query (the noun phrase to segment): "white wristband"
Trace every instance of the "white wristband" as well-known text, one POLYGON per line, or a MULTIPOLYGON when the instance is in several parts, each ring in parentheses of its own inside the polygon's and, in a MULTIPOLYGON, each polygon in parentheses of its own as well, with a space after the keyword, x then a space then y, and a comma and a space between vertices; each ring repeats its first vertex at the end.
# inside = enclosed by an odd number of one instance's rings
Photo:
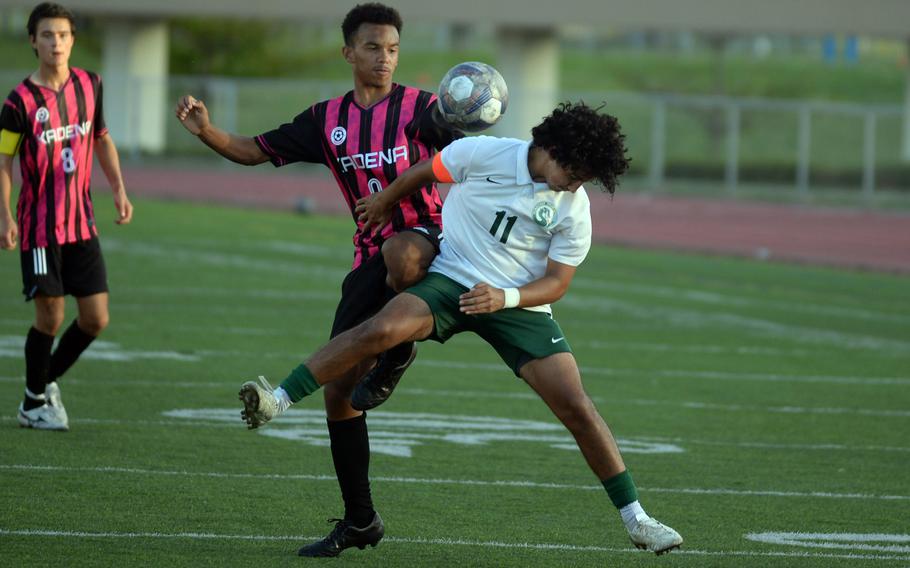
POLYGON ((520 291, 516 288, 503 288, 504 296, 504 308, 514 308, 518 306, 520 302, 520 291))

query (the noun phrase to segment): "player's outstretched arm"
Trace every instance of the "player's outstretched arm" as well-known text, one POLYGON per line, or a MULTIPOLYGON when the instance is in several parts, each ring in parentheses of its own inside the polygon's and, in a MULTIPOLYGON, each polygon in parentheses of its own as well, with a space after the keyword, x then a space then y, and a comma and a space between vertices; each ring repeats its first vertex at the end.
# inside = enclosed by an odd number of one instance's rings
POLYGON ((13 156, 0 153, 0 248, 7 250, 13 250, 17 247, 18 227, 10 208, 10 203, 12 183, 12 172, 13 156))
POLYGON ((256 165, 268 161, 268 157, 259 147, 253 138, 240 136, 229 133, 217 127, 210 122, 208 111, 203 102, 190 95, 186 95, 178 100, 175 111, 176 117, 190 133, 196 136, 211 148, 224 157, 239 164, 248 165, 256 165))
POLYGON ((96 141, 96 151, 99 163, 111 187, 117 213, 116 224, 127 224, 131 221, 133 214, 133 207, 127 196, 120 165, 119 155, 111 135, 107 133, 96 141))
MULTIPOLYGON (((510 307, 530 307, 554 303, 566 293, 577 268, 548 258, 547 268, 544 276, 523 286, 518 289, 518 304, 510 307)), ((506 292, 502 289, 493 287, 486 283, 479 283, 470 290, 460 296, 460 309, 463 313, 471 315, 495 312, 506 307, 506 292)))
POLYGON ((382 191, 360 199, 357 203, 355 209, 359 221, 363 223, 362 231, 367 234, 371 230, 380 231, 390 221, 393 209, 396 203, 402 199, 416 192, 421 188, 438 181, 432 169, 432 160, 428 159, 420 162, 406 170, 382 191))

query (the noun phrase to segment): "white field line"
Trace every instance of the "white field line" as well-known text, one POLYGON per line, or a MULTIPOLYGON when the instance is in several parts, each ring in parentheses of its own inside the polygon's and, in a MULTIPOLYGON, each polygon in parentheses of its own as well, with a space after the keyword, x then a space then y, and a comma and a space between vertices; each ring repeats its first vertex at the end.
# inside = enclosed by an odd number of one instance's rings
MULTIPOLYGON (((214 266, 228 266, 258 269, 265 263, 271 267, 278 266, 280 272, 302 273, 313 274, 313 267, 321 273, 338 272, 343 278, 345 266, 334 263, 324 264, 308 262, 305 267, 296 262, 264 261, 259 258, 263 250, 293 255, 303 259, 330 259, 347 258, 353 254, 347 248, 343 253, 341 247, 301 244, 285 241, 267 241, 257 244, 246 254, 235 249, 228 251, 203 248, 217 243, 194 240, 193 248, 188 248, 186 242, 176 247, 156 241, 126 241, 118 239, 106 239, 105 247, 111 251, 124 251, 134 256, 141 255, 164 259, 170 264, 179 261, 208 264, 214 266)), ((786 313, 804 313, 855 319, 901 323, 910 323, 910 315, 888 313, 858 307, 849 308, 828 304, 813 304, 797 301, 771 300, 679 287, 658 286, 641 283, 608 282, 582 277, 573 280, 573 287, 578 290, 603 291, 618 291, 638 296, 667 299, 677 302, 681 300, 713 307, 757 307, 774 309, 786 313)))
MULTIPOLYGON (((686 380, 691 379, 729 381, 745 381, 810 384, 830 384, 876 386, 910 385, 910 376, 875 377, 818 375, 791 375, 768 373, 751 373, 720 371, 663 369, 648 370, 580 365, 583 375, 607 376, 621 379, 628 378, 660 378, 686 380)), ((118 358, 117 352, 124 349, 118 344, 100 339, 82 356, 87 358, 138 359, 148 359, 157 358, 196 362, 205 357, 214 358, 239 357, 254 358, 285 359, 296 362, 303 358, 305 354, 296 354, 291 352, 247 351, 239 349, 222 350, 200 349, 182 353, 163 351, 124 350, 129 356, 118 358)), ((456 369, 512 375, 503 363, 474 363, 461 360, 447 360, 419 358, 413 364, 418 367, 456 369)), ((22 357, 25 338, 21 335, 0 335, 0 357, 22 357)))
MULTIPOLYGON (((622 399, 591 396, 592 400, 598 404, 649 406, 664 406, 689 410, 722 411, 739 413, 746 412, 757 414, 822 415, 837 415, 868 416, 888 418, 903 418, 910 417, 910 410, 902 410, 836 407, 764 406, 713 403, 698 401, 691 401, 644 399, 622 399)), ((402 388, 395 391, 399 396, 406 395, 425 397, 465 398, 469 399, 488 398, 523 400, 537 400, 537 395, 533 393, 503 393, 476 391, 455 391, 447 390, 402 388)), ((96 380, 86 381, 72 379, 66 382, 70 384, 116 385, 121 387, 125 384, 156 388, 198 388, 235 389, 237 380, 233 382, 153 381, 148 380, 114 381, 96 380)), ((22 383, 24 379, 15 377, 0 377, 0 383, 22 383)), ((0 348, 0 357, 5 352, 0 348)), ((110 357, 100 357, 106 360, 110 357)))
MULTIPOLYGON (((754 345, 734 345, 702 344, 686 345, 651 342, 626 342, 591 340, 572 338, 572 346, 576 348, 585 347, 606 351, 660 353, 690 353, 715 355, 730 354, 760 357, 774 356, 791 357, 817 357, 819 352, 805 348, 782 348, 754 345)), ((210 336, 221 335, 244 336, 276 336, 285 337, 289 334, 285 327, 250 327, 197 325, 174 322, 167 328, 174 333, 195 333, 204 332, 210 336)), ((319 330, 307 328, 293 330, 294 337, 317 337, 328 340, 328 330, 319 330)), ((0 326, 7 326, 25 329, 32 323, 31 319, 0 318, 0 326)), ((119 320, 115 324, 116 329, 131 330, 148 330, 148 325, 119 320)), ((895 352, 881 352, 882 356, 889 355, 907 357, 907 353, 895 352)), ((480 346, 484 342, 478 338, 475 343, 480 346)), ((472 337, 468 336, 463 339, 470 342, 472 337)), ((276 295, 284 292, 276 291, 276 295)), ((249 294, 256 295, 256 291, 249 294)))
MULTIPOLYGON (((162 533, 158 532, 105 532, 67 531, 40 529, 8 529, 0 528, 0 536, 11 536, 57 538, 103 538, 128 539, 220 540, 263 541, 299 541, 304 542, 318 539, 322 536, 290 535, 239 535, 193 532, 162 533)), ((550 551, 587 552, 642 555, 649 554, 633 548, 623 548, 557 543, 539 543, 466 540, 462 539, 444 539, 413 537, 396 537, 390 536, 383 538, 382 542, 388 544, 456 546, 479 548, 516 549, 550 551)), ((910 556, 874 554, 840 554, 807 552, 757 551, 746 551, 727 550, 715 551, 680 549, 669 553, 675 555, 718 557, 737 557, 798 558, 813 559, 817 558, 857 560, 902 561, 910 560, 910 556)))
MULTIPOLYGON (((735 372, 661 369, 651 370, 605 367, 595 367, 582 364, 580 368, 583 375, 601 375, 614 377, 694 379, 733 381, 750 381, 796 383, 817 383, 859 385, 910 385, 910 377, 868 377, 846 376, 804 375, 787 375, 767 373, 745 373, 735 372)), ((476 371, 502 371, 509 372, 502 363, 472 363, 463 361, 422 359, 418 357, 413 365, 420 366, 461 369, 476 371)))
MULTIPOLYGON (((22 464, 0 464, 0 470, 40 472, 68 472, 186 477, 195 477, 227 479, 296 480, 337 482, 335 475, 319 474, 269 474, 206 472, 194 472, 179 470, 155 470, 139 468, 107 467, 84 467, 50 466, 22 464)), ((767 490, 747 490, 723 488, 680 488, 640 487, 638 491, 670 494, 691 495, 764 497, 839 499, 852 499, 894 501, 910 501, 910 495, 880 495, 859 493, 810 492, 767 490)), ((585 485, 538 482, 523 480, 482 480, 426 478, 391 476, 374 476, 370 480, 378 482, 425 485, 474 486, 504 488, 520 488, 591 491, 602 492, 603 488, 598 485, 585 485)))
POLYGON ((148 242, 130 242, 107 239, 104 246, 106 252, 124 252, 134 257, 142 256, 161 260, 176 272, 175 264, 187 264, 198 270, 199 265, 219 268, 240 269, 263 274, 277 274, 298 276, 321 282, 340 282, 349 272, 343 265, 333 263, 329 264, 305 263, 294 260, 261 259, 261 256, 247 255, 200 249, 194 250, 183 247, 164 246, 148 242))
MULTIPOLYGON (((760 449, 802 451, 889 452, 910 453, 910 447, 886 446, 855 446, 843 444, 822 443, 818 444, 789 444, 762 442, 731 442, 691 439, 675 437, 655 437, 651 436, 627 438, 634 441, 668 443, 683 445, 698 445, 760 449)), ((239 420, 234 424, 212 421, 188 420, 136 420, 102 419, 80 417, 71 419, 71 423, 76 424, 159 426, 170 428, 183 426, 236 429, 242 426, 239 420)), ((188 388, 205 387, 224 387, 223 383, 168 383, 168 387, 176 384, 188 388)), ((14 422, 15 418, 8 416, 0 416, 0 422, 14 422)), ((161 386, 159 382, 147 381, 148 386, 161 386)))
MULTIPOLYGON (((804 303, 759 300, 707 292, 635 285, 615 284, 603 284, 608 287, 625 291, 630 291, 639 296, 645 290, 645 295, 666 298, 676 301, 683 300, 698 304, 707 304, 713 310, 716 306, 731 307, 758 307, 775 309, 787 314, 797 312, 844 318, 902 324, 910 324, 910 315, 901 315, 858 308, 848 308, 826 305, 816 305, 804 303)), ((339 293, 334 286, 325 292, 282 290, 263 288, 252 290, 219 287, 165 286, 138 286, 130 291, 143 295, 148 294, 179 295, 195 295, 209 298, 214 296, 235 298, 240 297, 284 299, 339 299, 339 293)), ((583 279, 576 279, 573 284, 580 284, 579 289, 591 289, 590 284, 583 279)), ((583 293, 577 295, 582 298, 590 296, 583 293)))
MULTIPOLYGON (((667 406, 695 410, 718 410, 734 412, 743 412, 779 414, 805 414, 850 415, 888 417, 910 417, 910 410, 873 409, 855 408, 779 406, 762 406, 731 404, 708 403, 699 401, 611 398, 607 399, 598 395, 590 397, 596 404, 609 404, 613 406, 627 405, 650 406, 667 406)), ((413 395, 422 397, 479 399, 484 398, 498 398, 532 400, 537 400, 538 396, 533 393, 494 393, 479 391, 463 391, 428 389, 396 388, 396 395, 413 395)))
POLYGON ((810 344, 834 346, 845 349, 857 349, 877 351, 898 351, 906 353, 910 346, 910 342, 903 340, 864 334, 838 331, 827 328, 788 324, 765 318, 753 317, 730 312, 712 312, 700 311, 696 308, 689 309, 638 303, 612 298, 588 298, 569 295, 562 299, 555 308, 556 320, 560 319, 561 308, 568 308, 584 313, 586 319, 576 321, 578 325, 595 325, 594 321, 600 321, 620 315, 624 317, 642 321, 663 329, 729 330, 740 336, 753 335, 791 341, 796 344, 810 344))
MULTIPOLYGON (((327 272, 338 272, 342 278, 346 273, 346 263, 340 266, 334 262, 339 258, 347 259, 353 255, 349 247, 317 245, 287 241, 269 241, 259 242, 245 250, 233 248, 229 251, 212 248, 224 244, 210 239, 194 240, 190 249, 184 241, 177 247, 162 241, 129 241, 113 238, 107 238, 104 246, 112 252, 124 251, 134 256, 142 255, 166 260, 170 264, 176 261, 184 261, 196 264, 200 262, 216 266, 233 266, 257 269, 264 264, 271 266, 279 265, 282 272, 313 274, 313 267, 322 275, 327 272), (263 261, 260 256, 264 250, 311 260, 315 258, 333 260, 327 264, 308 262, 305 268, 296 262, 263 261)), ((910 315, 890 313, 859 307, 844 307, 830 304, 815 304, 799 301, 773 300, 680 287, 660 286, 641 283, 606 282, 602 280, 579 277, 572 282, 575 289, 599 291, 606 290, 678 301, 682 300, 696 304, 727 307, 757 307, 774 309, 787 313, 803 313, 897 323, 910 323, 910 315)))
POLYGON ((910 535, 906 534, 860 533, 815 533, 793 532, 765 532, 763 533, 748 533, 743 536, 748 540, 771 544, 856 551, 903 553, 910 553, 910 535))
POLYGON ((681 300, 713 306, 736 307, 757 307, 774 309, 786 313, 803 313, 855 319, 888 322, 901 324, 910 322, 910 315, 890 313, 857 307, 846 307, 830 304, 813 304, 804 302, 761 299, 695 289, 660 286, 637 283, 630 284, 589 279, 582 277, 573 280, 573 288, 589 290, 615 290, 638 296, 649 296, 667 299, 677 302, 681 300))

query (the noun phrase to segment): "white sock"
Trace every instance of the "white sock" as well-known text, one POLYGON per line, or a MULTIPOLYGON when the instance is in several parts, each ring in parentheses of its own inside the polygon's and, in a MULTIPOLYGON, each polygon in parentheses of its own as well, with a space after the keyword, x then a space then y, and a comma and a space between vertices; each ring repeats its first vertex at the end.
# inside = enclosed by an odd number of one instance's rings
POLYGON ((632 531, 638 527, 638 522, 637 518, 640 516, 647 516, 640 504, 637 500, 619 509, 623 521, 628 531, 632 531))
POLYGON ((283 388, 279 386, 273 392, 274 396, 275 396, 278 403, 278 408, 279 412, 283 412, 293 403, 289 397, 287 393, 283 388))
POLYGON ((36 394, 31 392, 27 387, 25 390, 25 395, 29 398, 36 401, 46 401, 46 397, 45 393, 36 394))

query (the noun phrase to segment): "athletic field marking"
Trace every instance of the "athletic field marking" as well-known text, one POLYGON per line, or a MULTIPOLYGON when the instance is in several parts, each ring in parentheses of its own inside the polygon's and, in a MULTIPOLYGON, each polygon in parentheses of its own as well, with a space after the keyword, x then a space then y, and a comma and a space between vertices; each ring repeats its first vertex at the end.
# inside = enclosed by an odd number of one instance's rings
MULTIPOLYGON (((910 416, 910 410, 865 409, 861 408, 804 407, 789 406, 785 407, 765 407, 731 404, 709 403, 697 401, 662 400, 648 399, 607 398, 592 395, 591 399, 597 404, 631 404, 643 406, 671 406, 685 409, 706 410, 720 410, 736 412, 746 411, 762 413, 807 414, 835 414, 890 417, 903 417, 910 416)), ((396 390, 397 394, 422 396, 477 399, 475 398, 500 398, 530 400, 538 400, 538 396, 533 393, 491 393, 480 391, 461 391, 426 389, 401 388, 396 390)))
POLYGON ((892 410, 857 408, 782 406, 778 407, 768 406, 764 407, 734 404, 722 404, 691 401, 668 401, 641 399, 627 399, 622 401, 625 404, 633 404, 645 406, 669 406, 705 410, 718 410, 734 412, 752 412, 756 411, 770 413, 795 414, 851 415, 885 417, 910 417, 910 410, 892 410))
MULTIPOLYGON (((552 448, 577 452, 577 446, 560 423, 486 416, 474 416, 450 414, 373 411, 370 415, 370 448, 372 452, 404 458, 412 457, 414 448, 429 442, 438 442, 474 446, 503 442, 544 444, 552 448)), ((330 443, 325 424, 325 413, 321 410, 294 408, 283 413, 281 422, 257 431, 260 435, 298 442, 319 447, 328 447, 330 443)), ((237 424, 238 409, 206 408, 202 409, 178 409, 162 412, 164 416, 170 418, 221 422, 237 424)), ((632 439, 617 439, 623 452, 656 454, 685 452, 679 445, 661 442, 642 442, 632 439)))
POLYGON ((598 290, 616 290, 637 295, 648 295, 677 301, 682 300, 712 305, 740 307, 767 307, 789 313, 793 312, 826 315, 876 321, 899 323, 910 323, 910 315, 888 313, 861 308, 853 308, 834 305, 821 305, 795 301, 789 302, 747 297, 675 287, 657 286, 639 283, 629 284, 596 280, 581 277, 573 280, 573 285, 578 283, 578 288, 598 290))
MULTIPOLYGON (((618 378, 639 378, 698 379, 728 381, 742 381, 877 386, 910 385, 910 377, 878 377, 791 375, 690 370, 672 370, 664 369, 648 370, 606 367, 598 367, 581 365, 582 374, 608 376, 618 378)), ((152 351, 124 349, 117 343, 97 339, 82 357, 118 361, 131 361, 139 359, 167 359, 183 362, 198 362, 203 358, 241 357, 298 360, 300 356, 287 352, 200 349, 184 353, 172 351, 152 351)), ((498 374, 511 375, 510 371, 502 363, 475 363, 462 361, 419 358, 413 363, 419 367, 462 369, 474 371, 490 371, 498 374)), ((21 335, 0 335, 0 357, 22 358, 25 337, 21 335)), ((323 336, 324 332, 314 332, 308 335, 323 336)))
POLYGON ((832 345, 846 349, 895 350, 906 352, 910 347, 910 342, 862 334, 842 332, 819 328, 787 324, 765 319, 724 312, 708 313, 690 309, 646 305, 610 298, 598 298, 576 297, 571 295, 560 300, 559 305, 584 312, 589 319, 598 315, 610 317, 619 314, 631 318, 646 321, 650 324, 676 328, 703 329, 710 327, 721 329, 734 329, 740 334, 751 334, 772 337, 778 340, 785 338, 799 344, 817 344, 832 345))
MULTIPOLYGON (((85 351, 81 356, 82 358, 109 361, 126 362, 145 359, 160 359, 187 362, 195 362, 201 360, 197 355, 168 351, 124 350, 119 344, 99 339, 93 342, 91 348, 85 351)), ((23 358, 24 336, 0 336, 0 358, 4 357, 23 358)))
MULTIPOLYGON (((753 298, 703 290, 636 283, 606 282, 579 276, 572 283, 580 290, 616 290, 636 295, 688 301, 694 303, 730 307, 767 307, 789 313, 796 312, 900 323, 910 323, 909 315, 887 313, 860 308, 813 304, 797 301, 778 301, 761 298, 753 298)), ((105 247, 113 251, 124 250, 135 256, 139 254, 166 259, 171 262, 175 259, 197 262, 199 258, 214 266, 233 265, 251 265, 257 267, 263 262, 259 258, 263 250, 295 255, 304 258, 337 259, 340 255, 344 258, 351 254, 348 248, 279 241, 265 241, 249 248, 248 255, 234 248, 229 251, 210 247, 224 244, 211 240, 195 240, 190 244, 195 248, 187 249, 188 243, 181 241, 179 249, 159 241, 128 241, 108 237, 105 247), (176 252, 183 252, 181 257, 176 252)), ((315 266, 319 269, 337 271, 344 277, 346 271, 333 263, 315 266)), ((286 263, 286 267, 300 272, 301 267, 295 263, 286 263)))
MULTIPOLYGON (((781 348, 752 345, 726 345, 708 344, 682 345, 666 343, 642 342, 621 342, 593 340, 574 338, 572 344, 574 348, 585 347, 601 350, 626 352, 633 351, 674 353, 734 354, 748 356, 758 356, 817 357, 818 352, 805 348, 781 348)), ((216 327, 175 322, 167 328, 176 332, 205 332, 211 335, 224 334, 228 335, 275 336, 285 337, 289 333, 285 328, 277 327, 262 328, 252 327, 216 327)), ((326 331, 307 328, 293 330, 294 337, 315 337, 326 340, 327 336, 326 331)), ((0 325, 7 325, 17 328, 30 325, 33 320, 25 319, 0 318, 0 325)), ((146 330, 148 325, 119 320, 116 324, 116 329, 133 330, 146 330)), ((880 354, 907 357, 905 352, 881 352, 880 354)), ((480 345, 483 341, 478 339, 476 343, 480 345)))
POLYGON ((189 264, 196 268, 201 265, 219 268, 241 269, 262 274, 277 273, 288 275, 302 276, 318 282, 333 281, 340 282, 350 271, 335 264, 302 263, 272 259, 263 259, 259 256, 222 252, 202 249, 198 250, 187 249, 185 245, 179 248, 149 243, 128 242, 108 238, 105 242, 105 249, 114 252, 125 252, 134 257, 143 256, 160 259, 173 269, 176 264, 189 264))
MULTIPOLYGON (((910 385, 910 377, 878 377, 787 375, 760 373, 748 373, 687 370, 647 370, 605 367, 596 367, 580 365, 582 374, 603 375, 614 377, 683 378, 705 379, 709 380, 807 383, 877 385, 910 385)), ((417 358, 413 365, 420 366, 465 369, 484 371, 498 371, 510 373, 503 363, 474 363, 450 360, 434 360, 417 358)))
MULTIPOLYGON (((266 474, 211 472, 194 472, 179 470, 155 470, 139 468, 109 467, 79 467, 21 464, 0 464, 0 470, 43 472, 78 472, 89 473, 151 475, 181 477, 201 477, 229 479, 295 480, 337 482, 336 477, 332 474, 266 474)), ((910 495, 879 495, 860 493, 809 492, 766 490, 749 490, 722 488, 682 488, 638 487, 639 491, 668 494, 689 495, 797 498, 878 500, 885 501, 910 501, 910 495)), ((483 487, 544 489, 603 492, 603 487, 599 485, 566 484, 520 480, 483 480, 428 478, 389 476, 371 476, 371 481, 394 483, 424 485, 478 486, 483 487)))
MULTIPOLYGON (((686 445, 701 445, 744 448, 807 451, 841 451, 854 452, 858 451, 879 452, 910 452, 910 447, 884 446, 856 446, 841 444, 822 443, 818 444, 788 444, 768 442, 730 442, 670 437, 636 436, 633 440, 647 442, 659 442, 686 445)), ((216 428, 236 429, 239 423, 180 420, 133 420, 103 419, 80 417, 71 419, 71 423, 78 424, 160 426, 171 428, 178 426, 192 426, 216 428)), ((187 388, 213 387, 224 388, 224 383, 163 383, 159 381, 131 381, 131 384, 160 387, 164 384, 169 387, 177 386, 187 388)), ((83 381, 76 379, 67 379, 68 384, 99 384, 97 380, 83 381)), ((23 383, 24 379, 20 377, 0 377, 0 382, 8 382, 23 383)), ((12 422, 16 420, 13 416, 0 416, 0 422, 12 422)), ((100 384, 123 384, 112 381, 100 384)))
POLYGON ((902 553, 910 553, 910 534, 854 533, 814 533, 792 532, 766 532, 762 533, 748 533, 743 536, 749 540, 771 544, 830 549, 839 549, 859 551, 902 553))
MULTIPOLYGON (((147 539, 216 540, 267 541, 283 542, 288 541, 298 541, 305 542, 319 539, 323 536, 289 535, 238 535, 196 532, 163 533, 159 532, 106 532, 66 531, 39 529, 8 529, 0 528, 0 535, 33 537, 147 539)), ((644 555, 648 553, 632 548, 625 548, 557 543, 541 543, 489 541, 458 539, 413 538, 388 536, 381 541, 386 544, 457 546, 485 548, 514 549, 633 554, 644 555)), ((910 556, 896 556, 869 554, 846 554, 795 552, 766 552, 729 550, 725 551, 715 551, 680 549, 669 553, 675 555, 721 557, 751 557, 816 558, 861 560, 910 561, 910 556)))

